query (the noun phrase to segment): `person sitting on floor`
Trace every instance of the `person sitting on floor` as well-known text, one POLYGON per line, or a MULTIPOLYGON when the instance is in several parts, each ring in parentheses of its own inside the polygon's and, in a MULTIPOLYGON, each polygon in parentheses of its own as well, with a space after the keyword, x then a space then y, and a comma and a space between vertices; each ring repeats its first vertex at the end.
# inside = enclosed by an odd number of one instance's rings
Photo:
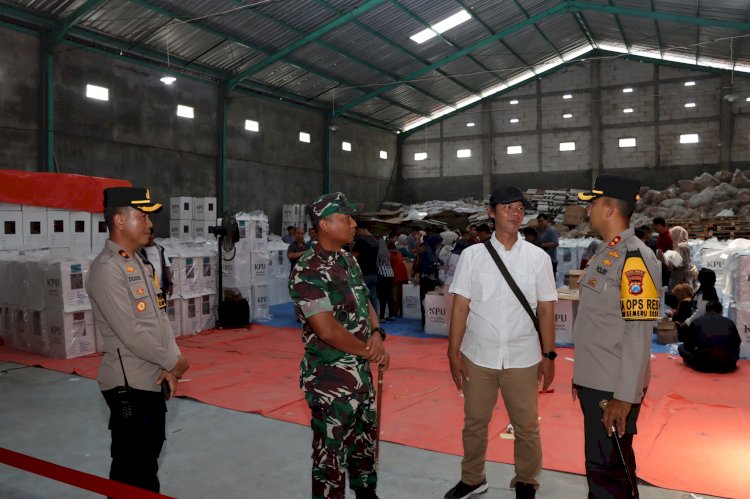
POLYGON ((734 371, 739 357, 739 348, 741 341, 736 325, 733 321, 721 315, 722 309, 721 303, 717 301, 711 301, 706 306, 706 314, 698 318, 690 325, 683 342, 678 349, 686 365, 699 372, 714 373, 726 373, 734 371))
POLYGON ((693 296, 693 312, 691 316, 678 325, 678 327, 687 327, 691 325, 693 321, 705 314, 707 303, 714 301, 721 301, 715 287, 716 279, 716 275, 714 271, 710 269, 704 268, 699 271, 698 276, 698 281, 700 285, 698 289, 693 296))
POLYGON ((689 328, 678 326, 689 318, 693 312, 693 300, 692 302, 693 291, 692 287, 686 283, 676 285, 672 290, 672 294, 674 297, 674 303, 668 304, 674 307, 667 312, 667 316, 671 317, 673 322, 677 324, 678 340, 684 342, 684 333, 689 328))

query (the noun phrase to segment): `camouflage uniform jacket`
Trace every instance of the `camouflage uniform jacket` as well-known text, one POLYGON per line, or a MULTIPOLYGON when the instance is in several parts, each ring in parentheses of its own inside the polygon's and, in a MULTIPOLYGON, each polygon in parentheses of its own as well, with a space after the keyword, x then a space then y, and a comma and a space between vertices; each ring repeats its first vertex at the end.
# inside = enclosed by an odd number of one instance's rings
POLYGON ((373 393, 372 381, 368 363, 361 357, 341 351, 327 344, 316 335, 307 319, 319 313, 331 312, 338 323, 363 342, 367 341, 372 334, 369 313, 368 291, 360 268, 353 256, 346 251, 332 252, 324 249, 317 240, 311 246, 299 260, 291 272, 288 285, 291 297, 295 304, 297 316, 303 324, 302 338, 305 345, 305 352, 301 365, 301 387, 305 392, 334 397, 360 392, 373 393))

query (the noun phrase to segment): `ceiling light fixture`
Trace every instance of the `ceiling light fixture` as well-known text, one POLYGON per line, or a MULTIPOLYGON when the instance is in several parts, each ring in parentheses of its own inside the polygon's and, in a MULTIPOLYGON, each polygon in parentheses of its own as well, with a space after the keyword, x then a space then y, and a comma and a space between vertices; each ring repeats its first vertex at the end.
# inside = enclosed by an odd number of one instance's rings
POLYGON ((160 77, 160 81, 166 85, 172 85, 176 80, 176 78, 171 76, 165 76, 161 78, 160 77))

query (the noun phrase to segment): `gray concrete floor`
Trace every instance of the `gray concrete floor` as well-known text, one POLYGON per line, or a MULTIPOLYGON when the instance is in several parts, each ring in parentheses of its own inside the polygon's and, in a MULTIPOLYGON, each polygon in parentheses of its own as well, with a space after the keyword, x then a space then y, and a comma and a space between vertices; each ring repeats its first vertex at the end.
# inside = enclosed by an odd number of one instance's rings
MULTIPOLYGON (((211 406, 190 400, 176 399, 168 403, 167 441, 161 455, 160 476, 163 494, 183 498, 309 498, 310 428, 211 406)), ((0 362, 0 446, 91 474, 107 477, 109 467, 109 434, 107 427, 108 410, 95 381, 64 373, 0 362)), ((381 498, 440 498, 459 478, 459 457, 383 442, 381 449, 378 492, 381 498)), ((0 464, 0 498, 9 499, 102 497, 82 490, 0 464)), ((587 491, 585 477, 544 470, 541 478, 542 486, 537 496, 541 498, 584 498, 587 491)), ((487 473, 491 487, 485 498, 513 498, 515 493, 507 487, 514 471, 511 465, 488 462, 487 473)), ((640 490, 642 499, 674 499, 692 497, 684 492, 641 486, 640 490)))

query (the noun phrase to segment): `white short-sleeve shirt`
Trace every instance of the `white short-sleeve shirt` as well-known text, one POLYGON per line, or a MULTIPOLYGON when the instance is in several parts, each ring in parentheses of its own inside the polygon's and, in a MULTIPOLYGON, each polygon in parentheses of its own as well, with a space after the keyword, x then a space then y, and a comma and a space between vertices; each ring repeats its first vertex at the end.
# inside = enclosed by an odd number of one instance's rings
MULTIPOLYGON (((529 367, 541 361, 541 346, 533 322, 505 280, 484 244, 475 244, 462 251, 449 291, 453 294, 458 294, 470 300, 466 330, 460 350, 472 362, 485 368, 500 369, 529 367)), ((538 302, 557 301, 557 293, 550 257, 544 250, 527 242, 520 236, 510 251, 506 251, 493 232, 491 243, 535 312, 538 302)))

